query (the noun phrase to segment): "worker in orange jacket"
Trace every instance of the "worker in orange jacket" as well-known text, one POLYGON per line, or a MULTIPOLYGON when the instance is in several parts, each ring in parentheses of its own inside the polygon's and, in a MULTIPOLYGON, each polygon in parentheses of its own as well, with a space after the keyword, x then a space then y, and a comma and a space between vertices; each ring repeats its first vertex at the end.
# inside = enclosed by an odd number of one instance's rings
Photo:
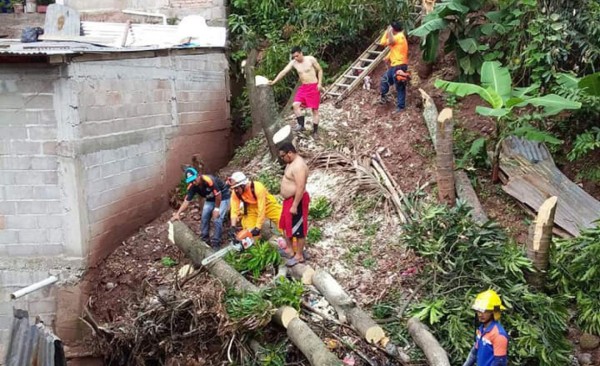
POLYGON ((269 193, 265 186, 261 182, 249 180, 243 172, 234 172, 228 180, 232 190, 230 214, 231 223, 231 227, 235 228, 240 220, 243 229, 251 230, 253 237, 260 236, 262 227, 266 219, 270 220, 278 227, 282 210, 282 206, 277 201, 273 195, 269 193))

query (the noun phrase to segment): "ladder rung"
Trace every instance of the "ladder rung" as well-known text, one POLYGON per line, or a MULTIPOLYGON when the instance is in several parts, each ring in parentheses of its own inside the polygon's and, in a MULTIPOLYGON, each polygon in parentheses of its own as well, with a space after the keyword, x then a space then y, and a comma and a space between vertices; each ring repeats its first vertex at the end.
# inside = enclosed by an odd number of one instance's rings
POLYGON ((379 51, 374 51, 370 50, 367 52, 374 54, 380 54, 383 52, 379 51))
POLYGON ((365 59, 361 58, 360 60, 359 58, 359 61, 366 62, 372 62, 376 60, 374 59, 365 59))
POLYGON ((335 96, 339 96, 343 95, 340 93, 336 93, 331 92, 327 93, 327 94, 335 96))
POLYGON ((341 87, 343 87, 347 88, 351 86, 351 84, 335 83, 334 85, 341 87))
POLYGON ((368 68, 354 66, 350 68, 353 68, 351 69, 365 70, 368 68))
POLYGON ((344 75, 343 78, 348 78, 357 79, 358 77, 359 76, 349 75, 344 75))

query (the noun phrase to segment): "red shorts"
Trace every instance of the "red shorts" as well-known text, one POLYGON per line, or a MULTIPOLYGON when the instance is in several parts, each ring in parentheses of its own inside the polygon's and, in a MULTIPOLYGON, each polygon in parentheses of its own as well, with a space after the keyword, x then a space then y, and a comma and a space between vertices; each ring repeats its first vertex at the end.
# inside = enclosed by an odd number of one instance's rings
POLYGON ((294 98, 294 102, 299 102, 307 108, 314 109, 318 109, 320 104, 320 93, 316 82, 311 84, 303 84, 299 87, 297 92, 294 98))
POLYGON ((310 198, 308 192, 304 192, 301 202, 299 203, 296 215, 292 215, 289 211, 294 201, 294 196, 288 198, 283 201, 282 213, 279 222, 279 227, 283 232, 286 237, 290 238, 294 237, 298 238, 302 238, 306 237, 308 230, 308 225, 307 221, 308 217, 310 198))

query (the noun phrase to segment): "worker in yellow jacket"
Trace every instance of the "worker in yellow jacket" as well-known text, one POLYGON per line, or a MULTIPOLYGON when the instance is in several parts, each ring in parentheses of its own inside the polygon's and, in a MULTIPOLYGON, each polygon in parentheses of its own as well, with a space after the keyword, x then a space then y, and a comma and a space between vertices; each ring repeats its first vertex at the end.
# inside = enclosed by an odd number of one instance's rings
POLYGON ((261 182, 249 180, 243 172, 235 172, 227 179, 233 191, 231 202, 230 215, 232 228, 236 227, 240 218, 242 227, 251 231, 254 237, 260 236, 262 226, 267 218, 275 224, 275 227, 279 227, 279 221, 282 210, 282 206, 277 201, 273 195, 269 193, 265 186, 261 182))

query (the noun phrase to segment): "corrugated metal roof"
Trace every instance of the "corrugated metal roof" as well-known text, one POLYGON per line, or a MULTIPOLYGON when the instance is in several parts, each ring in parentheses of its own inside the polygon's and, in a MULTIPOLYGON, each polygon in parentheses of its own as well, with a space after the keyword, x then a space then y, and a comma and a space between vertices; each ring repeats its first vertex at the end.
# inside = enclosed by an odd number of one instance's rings
POLYGON ((48 39, 40 42, 22 43, 18 40, 0 40, 0 55, 62 55, 92 53, 132 52, 165 49, 192 48, 225 47, 226 41, 226 29, 222 27, 209 27, 205 25, 198 27, 191 27, 187 24, 182 23, 183 27, 178 26, 147 24, 132 24, 128 27, 126 23, 90 22, 81 22, 83 32, 83 36, 70 37, 58 40, 52 38, 52 35, 45 35, 40 37, 48 39), (126 28, 127 36, 123 42, 126 28))
POLYGON ((53 332, 42 323, 30 325, 28 312, 24 310, 15 309, 8 351, 6 358, 6 366, 66 366, 66 361, 62 341, 52 333, 53 332))

